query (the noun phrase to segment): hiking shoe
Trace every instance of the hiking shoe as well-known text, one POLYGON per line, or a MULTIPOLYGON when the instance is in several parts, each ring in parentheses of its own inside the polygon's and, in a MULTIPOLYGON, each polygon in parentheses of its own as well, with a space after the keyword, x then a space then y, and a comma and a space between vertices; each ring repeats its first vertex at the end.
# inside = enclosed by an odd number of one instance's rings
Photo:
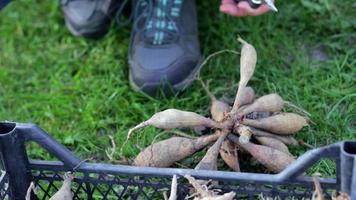
POLYGON ((93 38, 98 38, 106 34, 109 28, 110 24, 110 16, 116 11, 119 6, 120 0, 61 0, 61 4, 65 19, 66 24, 71 33, 76 36, 81 36, 93 38))
POLYGON ((199 70, 200 52, 197 25, 197 13, 195 0, 134 0, 133 27, 131 38, 129 54, 130 75, 130 82, 134 89, 144 92, 152 96, 156 94, 160 87, 166 95, 186 88, 194 79, 196 74, 199 70))

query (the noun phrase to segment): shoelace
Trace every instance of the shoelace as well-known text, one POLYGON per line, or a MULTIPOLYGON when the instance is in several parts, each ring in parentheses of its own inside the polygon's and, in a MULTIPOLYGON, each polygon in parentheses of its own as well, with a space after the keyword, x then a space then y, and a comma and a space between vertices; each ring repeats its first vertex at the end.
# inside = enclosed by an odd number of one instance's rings
POLYGON ((176 39, 179 34, 179 30, 176 24, 177 19, 180 17, 181 8, 183 0, 134 0, 134 2, 129 19, 123 22, 119 18, 123 11, 129 0, 125 0, 122 5, 117 12, 115 19, 120 26, 128 24, 128 22, 133 21, 134 31, 142 33, 145 38, 145 41, 147 41, 154 45, 158 45, 167 44, 172 42, 176 39))

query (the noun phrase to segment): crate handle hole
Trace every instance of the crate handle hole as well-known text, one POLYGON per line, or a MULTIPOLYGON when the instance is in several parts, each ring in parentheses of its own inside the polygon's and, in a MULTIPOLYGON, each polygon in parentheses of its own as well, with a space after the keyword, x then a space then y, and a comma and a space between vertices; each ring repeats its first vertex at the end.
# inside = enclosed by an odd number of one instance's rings
POLYGON ((354 155, 356 155, 356 142, 345 142, 344 147, 344 151, 349 154, 354 155))
POLYGON ((16 126, 16 123, 6 122, 0 122, 0 135, 4 135, 8 134, 14 130, 16 126))

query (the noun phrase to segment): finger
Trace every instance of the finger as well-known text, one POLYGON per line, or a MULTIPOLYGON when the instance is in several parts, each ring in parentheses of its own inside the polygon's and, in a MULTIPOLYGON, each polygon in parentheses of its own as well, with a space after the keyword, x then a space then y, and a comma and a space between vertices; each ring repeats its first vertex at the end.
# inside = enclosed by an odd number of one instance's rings
POLYGON ((226 5, 221 5, 220 7, 220 11, 230 15, 240 17, 248 15, 246 14, 248 13, 244 10, 239 8, 235 5, 231 5, 225 4, 226 5))
POLYGON ((249 4, 247 3, 249 2, 241 2, 237 4, 237 5, 238 10, 243 10, 243 12, 247 15, 252 16, 256 16, 261 15, 269 11, 270 10, 268 6, 269 5, 263 4, 259 7, 256 9, 251 8, 249 4))
POLYGON ((222 0, 221 4, 237 4, 233 1, 235 0, 222 0))

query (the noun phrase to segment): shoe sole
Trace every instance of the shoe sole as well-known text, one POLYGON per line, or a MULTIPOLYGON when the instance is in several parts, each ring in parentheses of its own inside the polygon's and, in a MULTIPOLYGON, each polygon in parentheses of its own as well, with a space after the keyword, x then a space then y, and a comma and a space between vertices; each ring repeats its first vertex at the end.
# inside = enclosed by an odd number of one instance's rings
MULTIPOLYGON (((192 71, 192 73, 183 80, 180 82, 173 85, 171 85, 175 91, 175 92, 179 92, 184 90, 191 85, 193 81, 194 81, 196 76, 199 72, 201 67, 202 60, 200 60, 197 65, 198 67, 192 71)), ((157 88, 161 88, 159 87, 163 85, 162 84, 156 83, 151 83, 153 84, 147 83, 140 87, 133 81, 131 70, 129 73, 129 82, 131 86, 135 91, 146 94, 143 90, 145 87, 149 86, 153 86, 157 88)), ((169 91, 165 91, 164 89, 164 93, 166 94, 170 92, 169 91)), ((151 96, 151 94, 148 94, 149 95, 151 96)))
POLYGON ((104 28, 91 29, 93 28, 89 29, 91 30, 82 29, 84 28, 79 29, 74 25, 69 21, 71 20, 65 20, 65 23, 67 27, 72 34, 77 37, 84 37, 93 39, 97 39, 102 37, 108 32, 109 26, 109 25, 104 24, 102 25, 106 27, 104 28))

